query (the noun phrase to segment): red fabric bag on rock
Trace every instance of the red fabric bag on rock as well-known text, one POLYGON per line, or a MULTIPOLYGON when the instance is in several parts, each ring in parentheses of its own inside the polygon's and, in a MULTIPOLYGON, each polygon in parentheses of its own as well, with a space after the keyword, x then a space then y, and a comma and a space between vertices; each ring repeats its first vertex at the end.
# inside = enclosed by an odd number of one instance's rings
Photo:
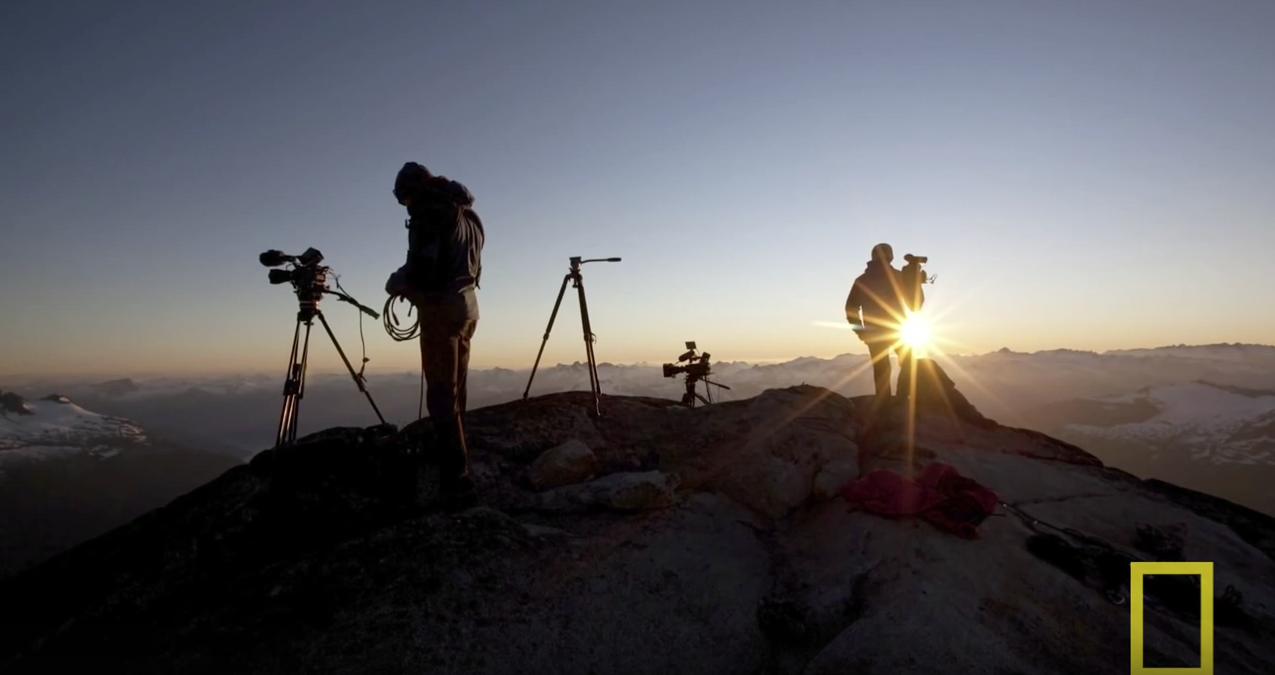
POLYGON ((966 538, 978 538, 978 524, 994 513, 1000 501, 996 493, 972 479, 960 475, 953 466, 936 462, 925 466, 917 478, 909 479, 889 470, 875 470, 864 475, 844 487, 841 492, 842 496, 852 503, 870 512, 887 517, 898 517, 918 515, 940 528, 966 538))

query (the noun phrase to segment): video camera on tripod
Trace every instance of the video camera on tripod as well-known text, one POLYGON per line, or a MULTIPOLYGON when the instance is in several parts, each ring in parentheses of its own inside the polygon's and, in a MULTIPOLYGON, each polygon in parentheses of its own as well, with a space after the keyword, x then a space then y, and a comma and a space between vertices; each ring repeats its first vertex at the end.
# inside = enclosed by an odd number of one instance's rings
POLYGON ((331 268, 320 264, 324 259, 323 253, 311 246, 298 256, 289 255, 277 250, 269 250, 259 255, 259 262, 265 267, 277 267, 289 264, 289 269, 270 269, 268 275, 269 282, 273 285, 291 283, 303 310, 317 310, 317 305, 323 294, 332 295, 342 301, 351 304, 374 319, 380 318, 379 313, 359 303, 346 293, 330 290, 327 285, 327 278, 331 268))
POLYGON ((291 283, 300 300, 316 302, 327 288, 326 281, 330 268, 319 264, 324 260, 323 254, 312 246, 299 256, 288 255, 278 250, 269 250, 260 254, 259 260, 264 267, 279 267, 286 264, 291 266, 287 269, 271 269, 268 275, 271 285, 291 283))
POLYGON ((681 400, 682 404, 693 408, 697 399, 706 404, 712 403, 712 385, 729 391, 730 387, 712 381, 707 378, 711 372, 710 354, 706 352, 698 355, 695 341, 686 341, 685 345, 688 351, 679 356, 676 363, 668 363, 662 364, 663 378, 673 378, 680 374, 685 374, 686 391, 681 400), (701 381, 705 383, 705 395, 700 395, 696 390, 696 384, 701 381), (676 365, 685 362, 687 365, 676 365))
POLYGON ((905 297, 908 302, 908 308, 913 311, 918 311, 923 303, 922 284, 933 284, 937 278, 937 275, 927 276, 921 266, 928 262, 928 256, 917 256, 909 253, 904 255, 905 265, 900 271, 903 278, 905 297))
POLYGON ((271 285, 291 284, 299 302, 296 325, 284 387, 284 402, 275 443, 276 448, 294 443, 296 439, 299 403, 304 394, 304 384, 308 358, 308 347, 310 332, 314 318, 319 319, 359 390, 366 396, 383 428, 389 427, 365 386, 362 372, 355 371, 318 305, 323 295, 327 294, 356 307, 363 313, 376 319, 381 316, 375 311, 363 305, 343 291, 335 291, 328 288, 327 281, 331 268, 320 264, 325 258, 321 252, 311 246, 299 256, 288 255, 278 250, 269 250, 259 254, 259 262, 264 266, 273 268, 288 265, 288 269, 270 269, 268 276, 271 285), (303 324, 305 328, 304 340, 300 337, 303 324))

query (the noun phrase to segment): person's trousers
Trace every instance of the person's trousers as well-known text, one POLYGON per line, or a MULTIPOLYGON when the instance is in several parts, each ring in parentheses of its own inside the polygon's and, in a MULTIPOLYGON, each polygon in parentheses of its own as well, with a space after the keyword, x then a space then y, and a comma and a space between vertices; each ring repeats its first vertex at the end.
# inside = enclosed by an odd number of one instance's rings
POLYGON ((420 314, 421 333, 420 338, 422 367, 426 383, 426 407, 435 433, 440 473, 443 480, 453 480, 468 474, 468 457, 464 427, 467 393, 467 375, 471 340, 475 332, 477 320, 456 320, 443 312, 437 313, 426 310, 420 314))
POLYGON ((901 345, 894 351, 899 362, 899 371, 896 388, 896 399, 915 397, 915 390, 918 386, 916 380, 918 376, 916 372, 916 352, 906 345, 901 345))
POLYGON ((891 382, 892 368, 889 356, 896 351, 897 343, 896 336, 887 331, 881 331, 877 333, 866 333, 861 336, 868 348, 873 372, 875 394, 878 401, 885 401, 892 397, 891 382))

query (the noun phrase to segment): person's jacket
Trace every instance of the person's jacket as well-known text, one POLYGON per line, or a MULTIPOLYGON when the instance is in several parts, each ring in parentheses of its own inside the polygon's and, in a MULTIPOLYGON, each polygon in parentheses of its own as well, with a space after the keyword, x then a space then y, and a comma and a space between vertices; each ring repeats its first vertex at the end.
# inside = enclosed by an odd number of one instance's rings
POLYGON ((387 292, 404 294, 415 302, 442 302, 461 294, 471 296, 480 283, 481 271, 481 254, 485 237, 482 221, 473 209, 474 197, 465 185, 440 176, 430 180, 429 188, 414 201, 409 210, 409 244, 406 262, 387 284, 387 292))
POLYGON ((864 273, 855 279, 846 302, 845 309, 848 321, 857 325, 861 309, 864 328, 896 328, 903 318, 904 310, 905 284, 901 272, 885 263, 874 260, 868 263, 864 273))

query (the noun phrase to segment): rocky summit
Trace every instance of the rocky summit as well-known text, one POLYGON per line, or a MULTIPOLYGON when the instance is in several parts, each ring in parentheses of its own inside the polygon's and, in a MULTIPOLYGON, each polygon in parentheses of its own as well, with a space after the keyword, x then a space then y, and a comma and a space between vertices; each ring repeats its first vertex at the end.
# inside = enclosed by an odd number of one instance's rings
POLYGON ((416 423, 398 433, 343 427, 312 435, 288 450, 266 452, 161 508, 0 583, 0 673, 50 673, 92 667, 130 673, 866 673, 1094 674, 1130 672, 1131 606, 1144 607, 1144 664, 1150 668, 1200 665, 1201 597, 1211 598, 1215 673, 1275 673, 1275 521, 1227 502, 1107 468, 1081 449, 1038 433, 1003 426, 980 415, 934 362, 921 362, 916 396, 874 412, 870 398, 847 398, 810 385, 767 391, 752 399, 689 409, 659 398, 604 397, 602 417, 592 418, 590 393, 560 393, 472 411, 466 421, 480 505, 462 509, 436 505, 428 426, 416 423), (1140 599, 1131 591, 1131 562, 1212 562, 1212 588, 1193 576, 1147 576, 1140 599))

